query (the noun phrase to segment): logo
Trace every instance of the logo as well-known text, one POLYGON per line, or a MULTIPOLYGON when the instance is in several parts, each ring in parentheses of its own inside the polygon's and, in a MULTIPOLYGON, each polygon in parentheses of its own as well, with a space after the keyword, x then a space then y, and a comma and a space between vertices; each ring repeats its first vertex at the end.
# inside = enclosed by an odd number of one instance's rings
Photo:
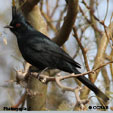
POLYGON ((108 106, 90 106, 88 107, 91 111, 91 109, 97 109, 100 110, 98 109, 104 110, 108 109, 108 106))

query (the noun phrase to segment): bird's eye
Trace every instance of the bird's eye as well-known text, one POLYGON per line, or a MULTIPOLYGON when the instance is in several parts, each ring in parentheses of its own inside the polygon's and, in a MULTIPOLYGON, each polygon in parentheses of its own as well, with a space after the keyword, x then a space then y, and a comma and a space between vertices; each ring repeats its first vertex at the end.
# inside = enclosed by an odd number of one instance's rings
POLYGON ((18 23, 17 22, 16 27, 20 27, 21 25, 22 24, 18 23))

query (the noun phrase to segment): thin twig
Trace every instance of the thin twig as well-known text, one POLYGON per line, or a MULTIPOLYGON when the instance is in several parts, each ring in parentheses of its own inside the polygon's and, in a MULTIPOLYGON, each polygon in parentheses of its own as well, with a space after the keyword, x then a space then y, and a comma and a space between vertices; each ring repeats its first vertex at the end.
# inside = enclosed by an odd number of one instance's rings
POLYGON ((20 99, 17 104, 12 106, 11 108, 18 108, 25 100, 26 96, 26 92, 25 92, 20 99))
MULTIPOLYGON (((40 80, 44 83, 47 83, 51 81, 56 81, 56 78, 59 77, 57 80, 59 81, 60 79, 60 81, 66 79, 72 78, 80 76, 82 76, 86 75, 90 73, 94 73, 98 70, 107 65, 113 63, 113 61, 109 61, 111 62, 108 62, 102 65, 97 68, 90 71, 84 73, 78 74, 75 75, 74 73, 64 76, 59 76, 61 77, 58 76, 54 77, 44 76, 46 75, 41 75, 39 76, 40 80)), ((38 78, 37 77, 37 75, 39 74, 35 73, 30 74, 35 76, 34 77, 38 78)), ((59 74, 58 73, 58 75, 59 75, 59 74)), ((71 89, 70 88, 70 90, 71 90, 71 89)))
MULTIPOLYGON (((86 69, 88 70, 86 71, 90 71, 89 64, 88 63, 87 54, 86 56, 87 52, 85 48, 84 48, 80 40, 79 39, 77 32, 75 27, 73 27, 74 35, 75 39, 77 40, 78 44, 80 47, 82 51, 84 59, 86 69)), ((89 77, 92 82, 91 77, 90 73, 89 72, 89 77)))
MULTIPOLYGON (((92 15, 95 19, 96 20, 102 25, 103 25, 106 36, 109 42, 112 49, 113 49, 113 47, 111 43, 110 42, 110 37, 109 37, 106 29, 107 27, 104 22, 104 21, 105 20, 101 21, 95 16, 93 10, 91 14, 92 14, 92 15)), ((87 5, 85 1, 83 0, 82 2, 86 7, 87 8, 90 10, 92 9, 87 5)))

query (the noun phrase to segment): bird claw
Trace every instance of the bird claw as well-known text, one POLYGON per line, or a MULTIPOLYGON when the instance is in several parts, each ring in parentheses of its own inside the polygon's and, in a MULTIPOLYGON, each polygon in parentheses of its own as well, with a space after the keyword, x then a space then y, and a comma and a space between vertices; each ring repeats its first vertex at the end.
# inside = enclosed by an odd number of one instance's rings
POLYGON ((39 72, 36 78, 40 80, 40 74, 39 72))
POLYGON ((49 69, 47 66, 46 68, 40 71, 39 72, 36 78, 38 78, 40 81, 40 75, 49 69))

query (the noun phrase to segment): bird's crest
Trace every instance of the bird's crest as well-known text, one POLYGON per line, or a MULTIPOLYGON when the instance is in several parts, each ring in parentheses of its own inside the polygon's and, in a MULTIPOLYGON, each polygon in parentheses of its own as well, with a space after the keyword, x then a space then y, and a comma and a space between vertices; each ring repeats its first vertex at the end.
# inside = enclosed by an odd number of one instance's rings
POLYGON ((12 20, 16 18, 17 19, 23 19, 24 18, 21 12, 17 9, 15 4, 15 0, 12 0, 12 20))
POLYGON ((15 4, 15 0, 12 0, 12 18, 14 19, 17 14, 15 13, 17 13, 15 4))

